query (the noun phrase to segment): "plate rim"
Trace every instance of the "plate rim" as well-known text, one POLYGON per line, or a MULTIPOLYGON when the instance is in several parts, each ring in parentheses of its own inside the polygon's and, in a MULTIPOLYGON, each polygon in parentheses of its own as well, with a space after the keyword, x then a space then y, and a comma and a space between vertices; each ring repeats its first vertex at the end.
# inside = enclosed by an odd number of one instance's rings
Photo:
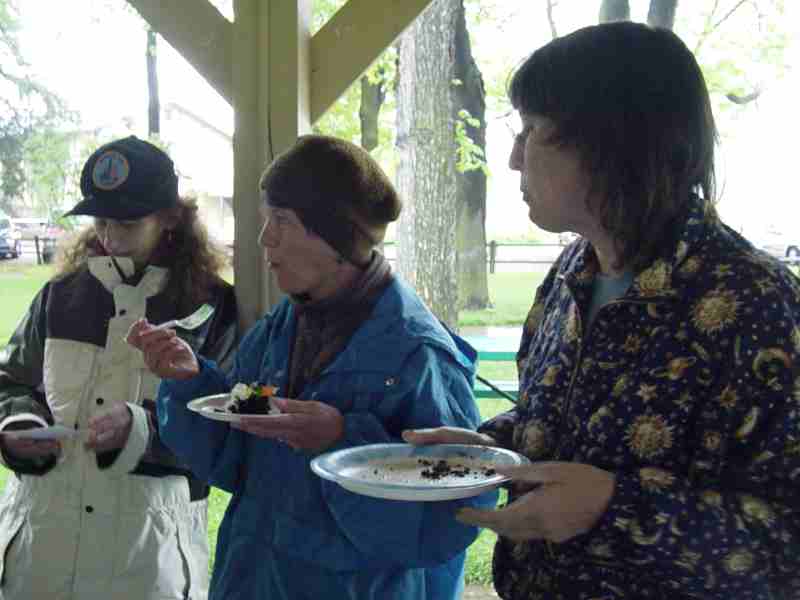
POLYGON ((338 482, 341 487, 353 493, 376 498, 400 501, 430 502, 441 501, 452 501, 476 496, 496 489, 504 482, 494 483, 484 483, 468 488, 459 487, 439 488, 429 487, 422 491, 414 488, 395 489, 354 485, 352 481, 338 482))
POLYGON ((245 414, 237 413, 217 412, 201 409, 196 406, 203 401, 208 401, 209 399, 223 397, 226 399, 230 398, 230 392, 225 393, 211 394, 192 399, 186 405, 187 409, 207 419, 225 422, 240 422, 243 418, 255 420, 271 419, 282 415, 268 414, 245 414))
MULTIPOLYGON (((435 444, 414 446, 406 443, 376 443, 342 449, 326 453, 313 459, 311 463, 312 470, 323 478, 341 484, 342 480, 355 483, 365 483, 364 479, 341 475, 325 467, 324 462, 337 453, 343 455, 359 452, 366 448, 414 447, 419 448, 433 447, 486 448, 510 456, 516 460, 516 465, 523 465, 531 462, 523 454, 497 446, 484 446, 465 444, 435 444), (327 476, 321 474, 318 470, 325 472, 327 476)), ((432 491, 473 489, 491 486, 496 487, 510 480, 510 477, 498 474, 479 482, 471 482, 455 483, 444 487, 426 486, 388 482, 372 485, 382 489, 428 493, 432 491)))

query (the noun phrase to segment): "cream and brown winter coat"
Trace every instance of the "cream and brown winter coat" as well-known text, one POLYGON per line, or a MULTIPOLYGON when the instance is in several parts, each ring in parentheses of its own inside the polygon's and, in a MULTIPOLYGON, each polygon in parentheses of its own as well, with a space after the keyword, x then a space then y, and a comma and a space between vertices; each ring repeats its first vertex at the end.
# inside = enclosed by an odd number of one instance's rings
MULTIPOLYGON (((121 274, 108 257, 94 257, 80 271, 51 281, 40 291, 0 357, 0 430, 12 416, 31 413, 47 421, 84 431, 90 418, 124 401, 134 415, 130 436, 122 450, 99 454, 85 449, 81 438, 63 443, 60 459, 43 464, 16 462, 4 451, 2 460, 11 471, 0 507, 0 598, 15 600, 39 598, 51 600, 134 599, 162 600, 206 597, 208 573, 206 514, 207 487, 195 479, 158 440, 154 400, 159 381, 144 366, 140 353, 122 341, 130 325, 142 315, 155 322, 177 317, 174 305, 161 294, 169 271, 151 266, 133 280, 133 262, 117 258, 121 274)), ((214 290, 215 315, 197 331, 179 333, 198 351, 225 365, 235 344, 236 312, 232 288, 221 282, 214 290)))

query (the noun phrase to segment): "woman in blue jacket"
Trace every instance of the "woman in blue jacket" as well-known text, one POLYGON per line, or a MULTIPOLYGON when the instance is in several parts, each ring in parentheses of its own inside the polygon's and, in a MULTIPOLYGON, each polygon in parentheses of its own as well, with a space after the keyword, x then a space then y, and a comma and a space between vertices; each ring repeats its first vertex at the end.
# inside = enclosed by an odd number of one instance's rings
POLYGON ((167 380, 159 392, 160 434, 200 477, 233 494, 219 532, 210 598, 232 600, 240 598, 451 599, 460 596, 465 548, 474 540, 478 529, 458 523, 453 514, 463 504, 494 504, 494 493, 469 501, 418 503, 388 501, 356 495, 313 475, 308 462, 321 452, 371 443, 398 442, 403 430, 448 425, 474 429, 480 420, 471 391, 475 351, 444 329, 412 290, 392 274, 386 259, 373 248, 383 240, 387 224, 398 217, 402 205, 393 187, 370 154, 349 143, 324 136, 305 136, 269 166, 261 181, 266 221, 260 238, 269 265, 287 298, 255 325, 240 344, 233 372, 226 378, 212 362, 197 356, 179 339, 142 321, 132 327, 128 340, 143 351, 146 364, 167 380), (189 399, 228 391, 236 382, 257 382, 279 388, 276 404, 285 413, 273 419, 232 425, 207 420, 186 409, 189 399))

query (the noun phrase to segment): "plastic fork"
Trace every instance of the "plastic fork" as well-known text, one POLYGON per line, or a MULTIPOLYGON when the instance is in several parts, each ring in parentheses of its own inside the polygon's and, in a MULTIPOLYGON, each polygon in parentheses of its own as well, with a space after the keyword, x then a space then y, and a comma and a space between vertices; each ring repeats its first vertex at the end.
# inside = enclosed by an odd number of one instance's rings
POLYGON ((203 304, 193 313, 180 319, 173 319, 157 325, 153 329, 164 329, 177 327, 181 329, 192 330, 202 325, 214 312, 215 308, 209 304, 203 304))

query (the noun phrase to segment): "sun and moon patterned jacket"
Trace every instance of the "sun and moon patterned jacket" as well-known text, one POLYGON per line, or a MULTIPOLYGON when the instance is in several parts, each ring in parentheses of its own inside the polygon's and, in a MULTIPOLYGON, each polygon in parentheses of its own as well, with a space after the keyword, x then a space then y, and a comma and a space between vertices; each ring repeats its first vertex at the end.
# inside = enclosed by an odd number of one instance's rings
POLYGON ((617 481, 609 507, 592 530, 564 543, 498 541, 493 564, 495 585, 503 599, 721 598, 751 599, 800 598, 800 281, 781 264, 761 252, 718 220, 697 198, 664 253, 636 276, 626 295, 602 307, 589 328, 584 321, 598 264, 590 244, 581 238, 565 249, 538 291, 526 322, 518 357, 521 396, 516 408, 484 424, 480 429, 535 461, 551 460, 587 463, 614 473, 617 481))

